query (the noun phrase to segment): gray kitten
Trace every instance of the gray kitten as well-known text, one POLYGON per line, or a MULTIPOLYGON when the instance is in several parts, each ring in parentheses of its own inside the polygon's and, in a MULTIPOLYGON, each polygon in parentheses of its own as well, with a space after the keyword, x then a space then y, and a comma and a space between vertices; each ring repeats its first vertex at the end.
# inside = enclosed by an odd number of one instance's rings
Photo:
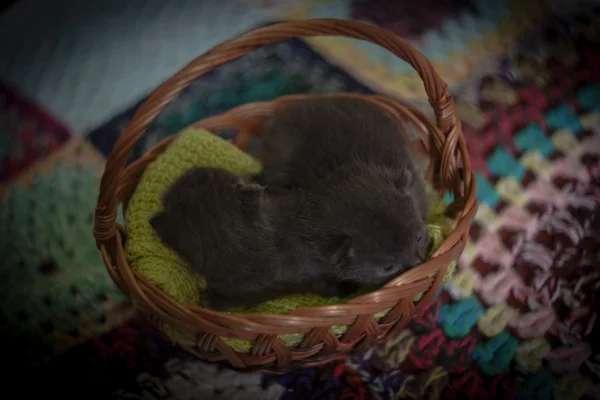
POLYGON ((425 185, 415 166, 408 143, 394 120, 378 107, 364 100, 341 97, 317 97, 292 103, 276 113, 267 123, 262 138, 264 147, 261 156, 263 170, 256 180, 271 192, 305 192, 307 204, 301 218, 289 227, 298 236, 318 249, 318 257, 337 270, 340 280, 354 282, 359 285, 373 285, 382 283, 425 260, 428 243, 425 220, 428 212, 428 201, 425 185))
POLYGON ((261 186, 243 183, 238 176, 218 168, 193 168, 180 177, 167 191, 162 200, 163 210, 151 217, 150 223, 162 241, 189 263, 192 269, 206 278, 207 286, 203 294, 203 305, 216 310, 222 310, 240 306, 249 307, 280 296, 298 293, 313 293, 329 296, 338 295, 334 273, 324 265, 312 261, 314 257, 304 243, 293 235, 285 226, 296 218, 296 214, 302 211, 302 198, 294 195, 276 196, 266 196, 261 186))
POLYGON ((269 194, 261 186, 243 183, 238 176, 217 168, 194 168, 183 175, 168 189, 162 200, 163 210, 152 217, 150 223, 162 241, 189 263, 192 269, 206 278, 207 286, 203 296, 203 305, 216 310, 223 310, 241 306, 249 307, 285 295, 311 293, 328 297, 333 296, 346 297, 362 287, 379 286, 402 270, 401 253, 395 251, 403 237, 419 227, 400 222, 407 219, 403 212, 392 207, 395 202, 402 201, 403 193, 397 190, 390 191, 383 185, 365 186, 365 182, 350 180, 347 184, 334 181, 315 186, 310 192, 291 191, 269 194), (374 206, 373 212, 367 212, 359 205, 366 202, 374 206), (346 202, 351 194, 363 198, 361 202, 346 202), (343 217, 349 214, 355 215, 349 225, 343 217), (378 241, 369 240, 373 237, 381 237, 378 241), (362 229, 352 229, 363 224, 362 229))

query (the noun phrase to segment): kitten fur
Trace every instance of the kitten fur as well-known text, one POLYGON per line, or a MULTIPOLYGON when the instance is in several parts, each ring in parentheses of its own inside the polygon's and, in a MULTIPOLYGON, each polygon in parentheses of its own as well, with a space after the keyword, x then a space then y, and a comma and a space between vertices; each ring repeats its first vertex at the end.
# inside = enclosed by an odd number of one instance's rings
POLYGON ((205 277, 207 286, 203 294, 203 305, 216 310, 224 310, 239 306, 249 307, 284 295, 310 293, 326 296, 347 296, 364 286, 378 286, 398 272, 397 240, 418 228, 409 224, 400 224, 398 219, 410 220, 401 213, 387 212, 404 194, 400 191, 389 192, 384 185, 368 186, 362 181, 350 180, 347 185, 336 180, 317 185, 309 192, 293 190, 269 195, 259 185, 243 183, 238 176, 217 168, 194 168, 185 173, 167 191, 162 200, 163 209, 150 219, 150 223, 163 243, 170 247, 189 263, 191 269, 205 277), (337 232, 348 232, 353 239, 351 252, 344 253, 348 238, 343 237, 341 243, 337 232), (375 213, 365 213, 359 204, 366 203, 374 205, 375 213), (346 225, 343 217, 349 213, 356 214, 351 224, 346 225), (345 200, 351 196, 364 199, 355 203, 349 203, 345 200), (315 219, 328 228, 314 226, 315 219), (381 240, 373 241, 367 239, 381 235, 381 240), (358 230, 352 230, 352 226, 365 226, 358 230), (328 202, 323 202, 323 196, 328 196, 328 202))
POLYGON ((203 294, 203 305, 216 310, 223 310, 239 306, 249 307, 274 298, 294 293, 313 293, 329 296, 338 295, 333 272, 326 266, 312 261, 315 257, 305 245, 285 228, 286 224, 293 223, 298 213, 302 211, 303 198, 291 194, 282 196, 266 196, 261 186, 243 183, 238 176, 217 168, 193 168, 180 177, 167 191, 162 200, 163 210, 151 217, 150 223, 163 243, 170 247, 189 263, 191 269, 205 277, 207 286, 203 294))
POLYGON ((288 227, 299 237, 316 249, 319 261, 329 262, 340 281, 352 281, 359 285, 381 284, 401 272, 425 261, 428 242, 425 221, 428 210, 428 200, 425 185, 413 161, 409 144, 398 124, 380 108, 364 100, 345 97, 322 97, 296 101, 278 111, 266 124, 262 138, 264 147, 261 156, 263 170, 256 180, 272 193, 281 193, 285 191, 305 192, 307 204, 299 221, 288 227))

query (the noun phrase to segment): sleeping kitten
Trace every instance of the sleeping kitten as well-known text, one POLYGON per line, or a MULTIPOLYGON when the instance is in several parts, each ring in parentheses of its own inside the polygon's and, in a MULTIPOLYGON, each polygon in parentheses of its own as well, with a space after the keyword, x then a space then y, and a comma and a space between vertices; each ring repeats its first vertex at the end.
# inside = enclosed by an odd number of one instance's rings
POLYGON ((262 190, 258 185, 244 184, 237 175, 218 168, 194 168, 182 175, 167 191, 162 200, 164 210, 151 217, 150 223, 164 244, 170 247, 189 263, 193 271, 204 276, 208 285, 203 295, 203 305, 217 309, 238 304, 237 297, 242 295, 239 286, 242 282, 248 286, 248 291, 260 290, 264 273, 274 270, 275 259, 274 252, 270 247, 272 234, 270 228, 261 211, 260 206, 262 190))
MULTIPOLYGON (((235 175, 218 168, 194 168, 183 175, 168 189, 162 200, 163 209, 150 219, 150 223, 162 241, 188 262, 192 270, 204 276, 207 283, 203 296, 203 305, 216 310, 223 310, 241 306, 248 307, 286 295, 310 293, 326 296, 348 296, 363 286, 380 285, 399 272, 398 252, 394 252, 399 232, 394 225, 405 216, 390 206, 394 201, 403 196, 400 190, 391 195, 380 185, 373 190, 361 191, 361 182, 354 182, 349 186, 333 184, 338 190, 336 197, 323 201, 323 191, 318 188, 311 192, 291 192, 269 195, 258 185, 244 183, 235 175), (361 223, 369 222, 367 229, 351 230, 339 217, 356 211, 347 203, 348 195, 357 191, 368 201, 380 207, 375 215, 361 214, 361 223), (314 228, 313 220, 323 221, 328 228, 314 228), (365 240, 373 235, 381 235, 382 241, 365 240), (353 248, 351 252, 339 251, 346 246, 353 248), (348 236, 337 236, 337 232, 347 232, 348 236), (357 269, 354 264, 363 266, 357 269)), ((405 254, 408 259, 415 255, 405 254)), ((409 229, 415 228, 404 224, 409 229)))
POLYGON ((428 242, 425 221, 428 210, 428 200, 425 185, 415 166, 408 143, 396 122, 378 107, 364 100, 341 97, 319 97, 295 102, 278 111, 267 123, 262 138, 264 146, 261 158, 263 170, 256 180, 271 192, 294 191, 306 192, 311 201, 305 208, 302 219, 289 227, 306 242, 319 249, 319 258, 344 271, 340 276, 353 276, 356 283, 369 284, 379 283, 425 261, 428 242))
POLYGON ((289 220, 278 216, 287 213, 294 214, 298 209, 299 201, 293 196, 267 198, 259 185, 243 183, 238 176, 218 168, 194 168, 185 173, 168 189, 162 200, 163 210, 151 217, 150 223, 163 243, 171 248, 189 263, 192 270, 205 277, 207 286, 203 294, 203 305, 216 310, 223 310, 241 306, 249 307, 287 294, 302 293, 314 293, 333 296, 337 293, 328 282, 336 280, 327 278, 330 271, 321 265, 311 262, 304 244, 288 233, 289 229, 281 226, 289 220))
MULTIPOLYGON (((362 171, 364 180, 331 178, 313 185, 310 190, 292 190, 287 197, 296 202, 294 210, 278 215, 280 230, 304 245, 304 264, 320 265, 322 270, 327 271, 329 286, 329 295, 344 297, 350 295, 360 288, 376 288, 413 266, 422 263, 426 257, 427 243, 427 234, 421 217, 416 213, 409 193, 383 184, 375 184, 381 171, 362 171), (397 207, 400 203, 410 207, 397 207)), ((348 169, 349 175, 355 173, 348 169)), ((276 206, 282 208, 281 203, 276 206)))

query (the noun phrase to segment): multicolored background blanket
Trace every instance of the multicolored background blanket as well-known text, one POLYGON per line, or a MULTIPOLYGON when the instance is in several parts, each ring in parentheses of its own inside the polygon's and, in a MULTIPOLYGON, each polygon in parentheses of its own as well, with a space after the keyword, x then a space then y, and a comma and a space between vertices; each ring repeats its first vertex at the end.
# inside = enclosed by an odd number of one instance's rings
MULTIPOLYGON (((72 3, 22 0, 0 15, 0 35, 7 43, 0 47, 0 273, 0 334, 6 368, 24 383, 17 387, 82 398, 202 399, 599 399, 600 393, 600 324, 598 320, 600 273, 600 5, 596 2, 480 0, 343 0, 281 1, 238 0, 217 2, 139 0, 72 3), (158 335, 117 290, 105 270, 91 234, 93 212, 105 159, 131 116, 150 91, 195 56, 227 38, 269 21, 316 16, 355 19, 383 26, 411 40, 433 63, 455 95, 477 181, 480 207, 456 276, 404 331, 390 341, 344 361, 319 368, 304 368, 279 377, 237 373, 202 363, 158 335)), ((160 115, 136 148, 132 161, 161 139, 202 118, 240 104, 295 93, 344 91, 387 94, 430 112, 417 75, 403 63, 371 45, 337 38, 307 39, 266 46, 199 79, 160 115)))

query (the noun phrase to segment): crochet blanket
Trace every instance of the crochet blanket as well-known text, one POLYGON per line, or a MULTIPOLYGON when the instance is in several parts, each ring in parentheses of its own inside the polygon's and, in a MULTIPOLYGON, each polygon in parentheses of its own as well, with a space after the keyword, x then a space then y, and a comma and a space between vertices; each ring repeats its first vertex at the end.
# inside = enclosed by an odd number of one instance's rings
MULTIPOLYGON (((389 341, 348 360, 318 368, 304 368, 279 377, 237 373, 202 363, 164 339, 140 317, 134 317, 128 301, 112 286, 93 243, 90 214, 96 201, 97 180, 106 156, 136 107, 122 113, 91 134, 86 142, 65 133, 59 123, 32 111, 29 103, 2 86, 2 97, 3 129, 12 132, 11 146, 23 148, 31 158, 12 157, 2 165, 15 165, 4 181, 0 222, 3 263, 1 267, 2 336, 9 338, 6 354, 13 373, 34 362, 45 369, 35 371, 37 387, 69 396, 159 399, 244 399, 419 399, 599 399, 600 349, 596 339, 600 332, 597 316, 600 275, 600 128, 599 11, 594 5, 578 8, 573 16, 562 12, 533 24, 524 36, 486 62, 494 67, 455 88, 454 93, 477 180, 481 206, 471 230, 471 239, 459 263, 459 273, 407 328, 389 341), (36 121, 42 141, 34 141, 31 125, 14 121, 36 121)), ((161 138, 180 130, 190 122, 242 103, 275 97, 286 93, 346 91, 369 93, 374 89, 359 82, 356 74, 337 68, 299 41, 265 47, 200 79, 160 116, 135 150, 132 160, 161 138)))

